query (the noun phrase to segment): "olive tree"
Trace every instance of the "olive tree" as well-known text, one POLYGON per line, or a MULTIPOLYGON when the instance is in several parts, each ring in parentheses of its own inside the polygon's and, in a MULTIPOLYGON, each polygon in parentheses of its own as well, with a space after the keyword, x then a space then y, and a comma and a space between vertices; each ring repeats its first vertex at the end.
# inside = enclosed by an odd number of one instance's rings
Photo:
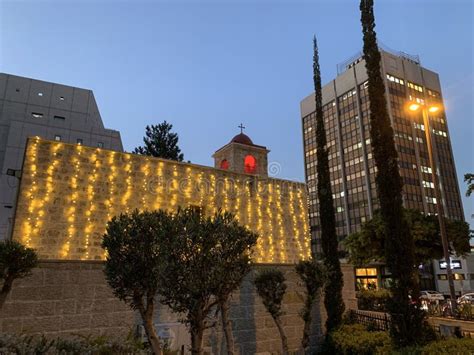
POLYGON ((301 260, 295 267, 297 273, 303 282, 306 292, 304 306, 301 312, 301 316, 304 322, 304 327, 303 331, 302 344, 303 349, 307 349, 309 345, 309 340, 312 318, 312 310, 320 289, 324 284, 324 278, 323 265, 312 259, 310 260, 301 260))
POLYGON ((122 214, 113 218, 107 225, 106 233, 103 238, 102 247, 107 251, 107 256, 104 270, 107 281, 116 297, 123 301, 140 314, 148 340, 154 354, 162 354, 161 344, 153 324, 153 319, 155 307, 155 298, 166 267, 165 256, 168 252, 167 240, 177 233, 172 215, 164 211, 142 212, 136 210, 130 214, 122 214))
POLYGON ((281 338, 282 344, 283 355, 288 355, 289 351, 288 346, 288 341, 282 325, 281 316, 283 313, 281 309, 282 305, 282 301, 287 287, 285 283, 285 278, 282 272, 277 269, 261 270, 255 277, 254 282, 258 295, 260 296, 265 307, 272 317, 277 327, 281 338))
POLYGON ((159 292, 161 302, 169 306, 172 311, 179 313, 183 316, 183 322, 189 327, 191 335, 191 354, 202 354, 202 342, 205 329, 215 326, 216 322, 214 315, 221 310, 228 350, 233 353, 233 341, 228 314, 228 304, 230 295, 240 284, 242 279, 250 271, 250 250, 255 245, 257 236, 238 224, 233 215, 219 211, 213 216, 205 216, 201 208, 191 207, 178 210, 175 216, 175 224, 179 232, 169 238, 167 242, 170 247, 167 257, 167 271, 159 292))
POLYGON ((31 274, 31 270, 37 265, 38 259, 34 250, 24 246, 17 241, 9 240, 0 242, 0 280, 3 281, 2 287, 0 291, 0 309, 2 309, 8 295, 11 290, 13 283, 15 279, 23 278, 31 274))

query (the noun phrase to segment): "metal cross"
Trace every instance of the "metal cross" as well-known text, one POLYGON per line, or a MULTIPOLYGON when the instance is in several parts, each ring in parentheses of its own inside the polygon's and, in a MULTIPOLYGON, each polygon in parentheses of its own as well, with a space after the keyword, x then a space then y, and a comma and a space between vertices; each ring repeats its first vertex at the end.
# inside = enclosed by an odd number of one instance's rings
POLYGON ((243 129, 247 128, 245 126, 244 127, 242 123, 237 127, 241 129, 241 135, 243 133, 243 129))

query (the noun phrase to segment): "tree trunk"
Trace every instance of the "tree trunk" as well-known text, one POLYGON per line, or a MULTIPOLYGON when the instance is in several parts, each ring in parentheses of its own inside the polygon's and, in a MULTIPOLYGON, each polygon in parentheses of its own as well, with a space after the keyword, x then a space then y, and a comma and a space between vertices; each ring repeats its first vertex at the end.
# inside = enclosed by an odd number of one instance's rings
POLYGON ((274 319, 274 320, 277 326, 278 330, 279 331, 282 343, 282 349, 283 355, 287 355, 289 354, 288 343, 287 338, 284 332, 283 325, 282 327, 281 321, 279 317, 275 318, 274 319))
POLYGON ((146 310, 142 305, 139 309, 143 322, 144 327, 150 346, 154 355, 163 355, 159 338, 156 333, 153 322, 154 305, 153 301, 148 300, 146 310))
POLYGON ((306 354, 306 350, 309 345, 309 334, 311 330, 311 323, 312 319, 311 316, 311 312, 313 308, 313 301, 308 297, 310 296, 305 296, 309 298, 306 302, 306 307, 304 320, 303 337, 301 340, 301 345, 303 348, 303 350, 306 354))
POLYGON ((8 277, 7 277, 4 282, 4 283, 0 292, 0 310, 2 309, 8 295, 11 290, 12 286, 14 280, 12 278, 8 277))
POLYGON ((228 355, 234 355, 234 340, 233 338, 231 322, 229 318, 229 307, 230 309, 229 299, 226 299, 226 300, 220 303, 220 307, 222 319, 222 323, 225 336, 226 340, 227 351, 228 355))
POLYGON ((191 354, 194 355, 202 355, 203 353, 202 346, 204 327, 202 323, 196 326, 192 326, 191 331, 191 354))

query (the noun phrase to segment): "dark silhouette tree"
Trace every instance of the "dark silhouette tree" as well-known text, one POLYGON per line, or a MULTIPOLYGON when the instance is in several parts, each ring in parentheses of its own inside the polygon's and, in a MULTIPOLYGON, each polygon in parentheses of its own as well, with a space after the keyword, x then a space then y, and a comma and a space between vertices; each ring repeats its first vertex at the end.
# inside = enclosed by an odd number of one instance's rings
POLYGON ((314 37, 313 42, 314 46, 313 69, 314 88, 315 92, 316 118, 317 189, 317 196, 318 196, 321 232, 321 240, 323 255, 323 260, 327 274, 327 281, 324 286, 324 302, 327 314, 326 327, 327 334, 337 327, 341 324, 344 309, 344 304, 342 296, 343 280, 343 275, 341 270, 338 249, 338 242, 335 223, 335 211, 334 207, 331 187, 327 142, 322 106, 322 98, 321 79, 319 61, 319 56, 316 37, 314 37))
POLYGON ((37 265, 38 259, 36 253, 33 249, 25 247, 17 241, 9 240, 0 242, 0 279, 3 283, 0 292, 0 310, 2 309, 8 295, 11 290, 14 280, 26 277, 30 275, 33 268, 37 265))
POLYGON ((178 145, 179 138, 177 133, 171 132, 173 125, 165 121, 157 125, 146 126, 146 134, 143 140, 145 145, 135 148, 134 153, 144 155, 179 161, 183 161, 183 155, 178 145))
POLYGON ((309 353, 309 339, 311 327, 313 306, 318 296, 319 290, 323 286, 325 279, 322 265, 313 259, 301 261, 296 265, 296 272, 302 280, 306 290, 306 294, 303 308, 301 312, 301 316, 304 322, 303 336, 301 343, 305 353, 309 353))
POLYGON ((282 301, 287 287, 285 283, 285 278, 282 272, 277 269, 261 270, 255 277, 254 282, 258 295, 260 296, 265 307, 272 317, 276 325, 280 335, 282 343, 282 349, 283 355, 288 355, 289 353, 288 342, 281 319, 283 313, 281 309, 282 305, 282 301))
POLYGON ((102 247, 106 250, 107 254, 104 272, 107 280, 115 296, 126 303, 140 314, 149 343, 154 354, 162 354, 161 343, 154 327, 153 321, 157 292, 162 281, 165 268, 166 255, 169 254, 167 240, 177 234, 172 215, 164 211, 148 212, 140 212, 136 210, 130 214, 122 214, 113 218, 107 225, 106 233, 103 238, 102 247))
POLYGON ((392 297, 389 303, 389 309, 391 316, 391 335, 397 346, 406 346, 420 341, 424 316, 419 307, 419 291, 416 274, 414 252, 414 243, 408 227, 403 217, 403 209, 402 192, 403 184, 399 173, 397 152, 395 148, 394 138, 386 103, 384 82, 381 71, 381 56, 377 44, 373 6, 373 0, 361 0, 360 5, 362 30, 364 43, 363 51, 368 78, 368 90, 370 114, 370 135, 374 160, 377 168, 376 177, 376 188, 380 206, 380 213, 385 227, 385 259, 390 270, 392 279, 391 287, 392 297), (411 295, 413 302, 409 301, 411 295))
POLYGON ((470 173, 468 173, 464 175, 464 180, 468 185, 467 191, 466 192, 466 196, 470 197, 469 196, 474 192, 474 174, 470 173))
MULTIPOLYGON (((360 231, 350 235, 344 240, 344 244, 348 252, 349 260, 352 264, 359 266, 366 265, 372 262, 381 262, 385 263, 385 250, 386 230, 380 213, 378 210, 372 219, 364 223, 360 231)), ((440 236, 439 225, 437 217, 433 215, 425 215, 418 210, 404 209, 404 218, 414 239, 415 251, 415 264, 418 265, 431 261, 433 259, 442 259, 444 254, 440 236)), ((464 256, 470 253, 470 244, 469 225, 463 221, 445 219, 446 226, 448 237, 450 252, 460 256, 464 256)))

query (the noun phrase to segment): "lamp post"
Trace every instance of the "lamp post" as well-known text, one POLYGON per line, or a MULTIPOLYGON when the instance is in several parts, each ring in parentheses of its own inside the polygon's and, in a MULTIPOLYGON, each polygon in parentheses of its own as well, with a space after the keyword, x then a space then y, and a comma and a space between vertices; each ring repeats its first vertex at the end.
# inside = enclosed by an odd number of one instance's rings
POLYGON ((444 258, 446 262, 446 266, 447 276, 451 301, 451 307, 453 314, 456 308, 455 292, 452 269, 451 267, 449 249, 449 245, 444 218, 444 210, 441 198, 437 173, 437 168, 433 153, 433 149, 431 131, 431 127, 428 113, 435 113, 440 111, 442 107, 438 105, 428 105, 416 102, 412 102, 408 104, 408 109, 413 112, 415 112, 421 109, 425 131, 425 135, 427 144, 429 160, 436 201, 438 219, 443 249, 444 258))

